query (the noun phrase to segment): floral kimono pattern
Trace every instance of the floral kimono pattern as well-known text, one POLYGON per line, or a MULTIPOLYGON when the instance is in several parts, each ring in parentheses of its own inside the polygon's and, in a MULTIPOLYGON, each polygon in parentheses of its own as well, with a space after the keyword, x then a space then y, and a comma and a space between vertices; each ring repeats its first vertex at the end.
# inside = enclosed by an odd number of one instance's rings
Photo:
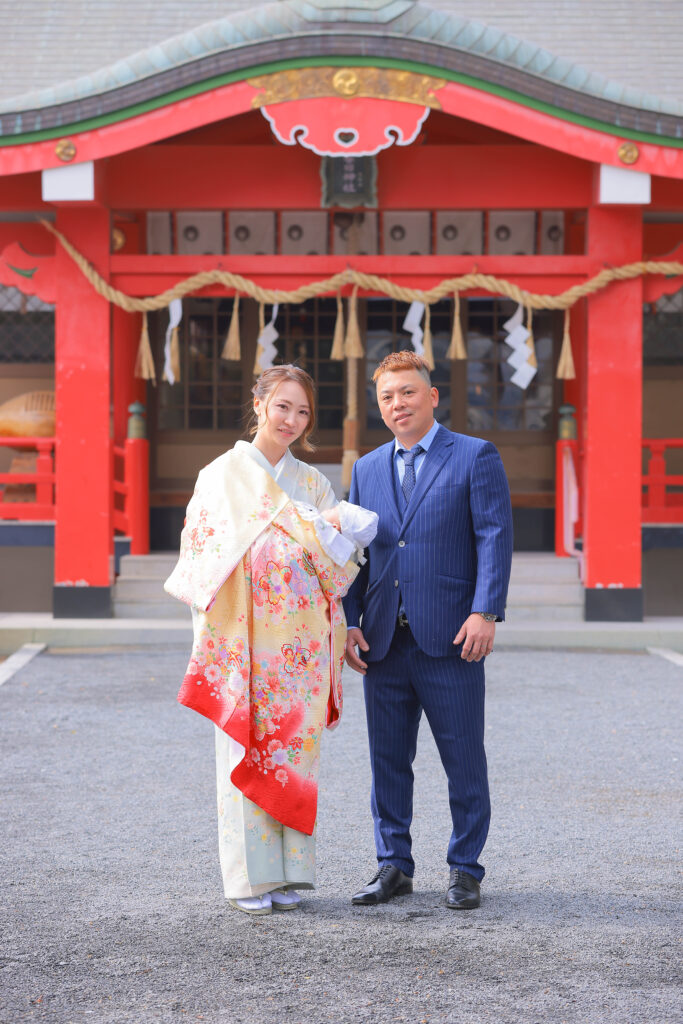
POLYGON ((178 700, 205 715, 245 748, 245 756, 231 771, 231 782, 251 801, 285 826, 312 835, 317 813, 317 781, 320 743, 323 727, 337 723, 342 705, 341 675, 346 629, 340 600, 358 571, 354 562, 339 568, 322 549, 313 524, 303 520, 290 503, 258 538, 218 592, 208 611, 198 614, 192 654, 178 700))

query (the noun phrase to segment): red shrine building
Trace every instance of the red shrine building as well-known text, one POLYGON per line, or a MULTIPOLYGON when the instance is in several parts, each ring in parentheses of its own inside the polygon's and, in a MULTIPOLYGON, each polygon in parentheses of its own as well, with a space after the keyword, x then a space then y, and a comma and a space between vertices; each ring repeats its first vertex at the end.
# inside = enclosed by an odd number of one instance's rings
POLYGON ((255 371, 273 362, 296 361, 316 379, 319 404, 316 461, 342 492, 353 459, 389 439, 375 404, 371 373, 389 351, 412 346, 432 356, 442 424, 492 440, 501 452, 512 490, 517 550, 545 550, 578 561, 586 619, 636 621, 653 610, 682 613, 683 527, 683 103, 588 71, 501 28, 463 18, 452 5, 376 0, 362 4, 285 0, 260 6, 185 4, 185 18, 213 6, 213 18, 97 68, 0 99, 0 610, 52 609, 58 617, 111 616, 117 555, 174 550, 197 471, 241 436, 255 371), (647 564, 670 569, 650 576, 663 590, 647 590, 647 564), (339 347, 340 309, 347 341, 339 347))

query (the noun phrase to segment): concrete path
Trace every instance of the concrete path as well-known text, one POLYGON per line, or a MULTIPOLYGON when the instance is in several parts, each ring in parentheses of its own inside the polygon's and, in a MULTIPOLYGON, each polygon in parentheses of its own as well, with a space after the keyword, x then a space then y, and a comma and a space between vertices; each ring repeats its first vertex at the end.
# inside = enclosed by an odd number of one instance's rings
POLYGON ((676 885, 676 814, 680 809, 680 766, 674 731, 679 721, 683 666, 648 654, 510 651, 489 659, 487 732, 494 814, 485 860, 488 871, 481 910, 468 913, 448 911, 442 903, 447 877, 444 860, 449 828, 445 782, 429 732, 422 732, 416 765, 414 848, 418 866, 415 894, 378 909, 352 908, 348 897, 374 870, 361 687, 356 676, 347 678, 345 721, 324 743, 319 834, 319 888, 293 913, 252 920, 230 909, 222 898, 217 861, 212 737, 209 723, 174 703, 187 652, 176 650, 40 654, 0 687, 1 850, 4 891, 0 907, 0 1019, 1 1023, 100 1024, 202 1022, 206 1024, 306 1024, 404 1021, 413 1024, 561 1024, 673 1024, 681 1019, 679 964, 680 903, 676 885))

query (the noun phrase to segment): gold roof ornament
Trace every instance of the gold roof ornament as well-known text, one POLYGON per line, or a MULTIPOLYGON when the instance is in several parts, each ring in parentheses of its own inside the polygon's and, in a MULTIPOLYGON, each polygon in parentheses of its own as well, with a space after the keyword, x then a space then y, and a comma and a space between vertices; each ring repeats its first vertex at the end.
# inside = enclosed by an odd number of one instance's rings
POLYGON ((75 144, 71 139, 60 139, 55 146, 55 154, 60 161, 64 162, 69 162, 75 158, 77 151, 75 144))
POLYGON ((633 141, 628 141, 621 144, 618 149, 618 156, 621 162, 627 165, 633 165, 638 159, 640 154, 638 146, 633 141))

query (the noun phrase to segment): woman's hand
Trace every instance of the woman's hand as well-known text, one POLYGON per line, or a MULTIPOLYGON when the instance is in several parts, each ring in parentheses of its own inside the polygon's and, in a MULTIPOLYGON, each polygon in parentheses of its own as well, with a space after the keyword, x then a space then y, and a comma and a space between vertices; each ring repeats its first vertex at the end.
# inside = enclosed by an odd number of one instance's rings
POLYGON ((341 527, 339 515, 337 507, 321 512, 322 517, 328 521, 338 532, 341 532, 341 527))

